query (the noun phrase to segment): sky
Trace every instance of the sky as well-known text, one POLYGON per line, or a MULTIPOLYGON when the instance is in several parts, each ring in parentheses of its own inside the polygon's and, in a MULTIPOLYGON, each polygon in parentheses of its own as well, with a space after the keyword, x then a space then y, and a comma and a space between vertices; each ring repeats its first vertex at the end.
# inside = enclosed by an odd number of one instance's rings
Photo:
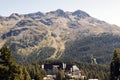
POLYGON ((72 11, 70 12, 77 10, 82 10, 86 12, 91 15, 91 16, 96 18, 107 22, 111 24, 115 24, 119 26, 120 26, 120 0, 0 0, 0 15, 4 16, 8 16, 13 13, 23 14, 32 13, 40 11, 45 13, 46 12, 53 11, 57 9, 61 9, 65 11, 72 11))

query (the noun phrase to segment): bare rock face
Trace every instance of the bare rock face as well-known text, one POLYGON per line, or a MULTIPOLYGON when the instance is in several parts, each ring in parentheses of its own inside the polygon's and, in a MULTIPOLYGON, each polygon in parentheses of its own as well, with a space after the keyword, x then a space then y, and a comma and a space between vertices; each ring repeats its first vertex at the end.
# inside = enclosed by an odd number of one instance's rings
POLYGON ((22 14, 22 15, 15 13, 12 14, 8 17, 4 17, 0 16, 0 42, 1 44, 4 43, 12 47, 13 51, 14 49, 16 53, 24 56, 28 56, 31 54, 36 53, 37 55, 40 54, 41 47, 42 48, 46 47, 50 47, 54 48, 54 51, 51 53, 52 54, 45 59, 57 59, 61 57, 63 55, 65 48, 67 42, 73 41, 77 39, 80 39, 84 37, 96 35, 96 36, 105 33, 115 35, 120 35, 120 29, 118 26, 112 25, 100 20, 96 19, 92 17, 84 11, 78 10, 74 12, 66 12, 60 9, 58 9, 58 10, 45 13, 39 12, 27 14, 22 14))
POLYGON ((22 16, 18 15, 20 14, 15 13, 11 14, 8 18, 9 19, 13 19, 17 20, 22 16))
POLYGON ((81 11, 82 10, 78 10, 72 13, 73 16, 77 16, 75 17, 79 19, 89 17, 91 16, 85 12, 81 11))

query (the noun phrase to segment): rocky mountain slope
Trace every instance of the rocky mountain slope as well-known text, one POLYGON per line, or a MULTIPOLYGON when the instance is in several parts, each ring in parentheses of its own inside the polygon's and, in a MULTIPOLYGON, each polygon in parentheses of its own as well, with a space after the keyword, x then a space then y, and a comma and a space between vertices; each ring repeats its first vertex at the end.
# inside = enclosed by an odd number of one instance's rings
POLYGON ((60 9, 58 9, 58 10, 45 13, 39 12, 27 14, 20 14, 14 13, 7 17, 0 16, 0 46, 4 45, 5 44, 10 46, 15 54, 26 57, 30 58, 34 56, 35 58, 48 59, 60 59, 64 54, 65 56, 65 52, 67 44, 71 42, 75 42, 77 40, 81 40, 86 37, 91 36, 100 36, 103 34, 109 34, 113 36, 120 36, 120 29, 118 26, 109 24, 105 22, 92 17, 90 15, 83 11, 79 10, 72 12, 66 11, 66 12, 60 9))

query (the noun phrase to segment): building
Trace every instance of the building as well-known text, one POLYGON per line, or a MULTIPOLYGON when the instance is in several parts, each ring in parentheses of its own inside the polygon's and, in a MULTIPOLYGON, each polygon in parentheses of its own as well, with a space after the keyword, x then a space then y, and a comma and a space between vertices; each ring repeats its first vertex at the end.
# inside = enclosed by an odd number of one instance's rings
POLYGON ((84 80, 86 77, 81 75, 81 72, 79 68, 75 65, 71 64, 67 64, 60 62, 56 62, 48 64, 44 64, 40 67, 45 70, 46 70, 47 74, 47 78, 46 76, 44 79, 44 80, 48 80, 50 77, 49 78, 48 75, 51 75, 52 77, 51 80, 52 80, 52 78, 55 78, 56 73, 57 75, 58 70, 60 70, 64 71, 64 73, 70 77, 72 79, 80 79, 84 80))
POLYGON ((62 69, 64 68, 64 63, 59 62, 56 62, 48 64, 43 64, 42 67, 42 69, 48 70, 52 70, 53 68, 62 69))

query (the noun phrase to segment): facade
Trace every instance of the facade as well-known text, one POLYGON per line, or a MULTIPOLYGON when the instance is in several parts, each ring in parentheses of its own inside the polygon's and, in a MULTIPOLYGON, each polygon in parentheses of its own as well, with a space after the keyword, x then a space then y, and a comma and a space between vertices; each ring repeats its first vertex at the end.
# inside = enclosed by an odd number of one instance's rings
POLYGON ((47 76, 43 78, 45 79, 43 80, 49 80, 51 78, 51 80, 55 78, 56 76, 54 75, 56 75, 58 70, 60 70, 64 71, 64 73, 70 77, 72 79, 80 79, 84 80, 86 77, 81 75, 81 72, 77 66, 72 64, 67 64, 63 63, 59 62, 61 63, 57 62, 59 63, 54 63, 46 64, 42 65, 41 68, 47 71, 47 76), (48 76, 50 75, 53 77, 50 77, 48 76))

